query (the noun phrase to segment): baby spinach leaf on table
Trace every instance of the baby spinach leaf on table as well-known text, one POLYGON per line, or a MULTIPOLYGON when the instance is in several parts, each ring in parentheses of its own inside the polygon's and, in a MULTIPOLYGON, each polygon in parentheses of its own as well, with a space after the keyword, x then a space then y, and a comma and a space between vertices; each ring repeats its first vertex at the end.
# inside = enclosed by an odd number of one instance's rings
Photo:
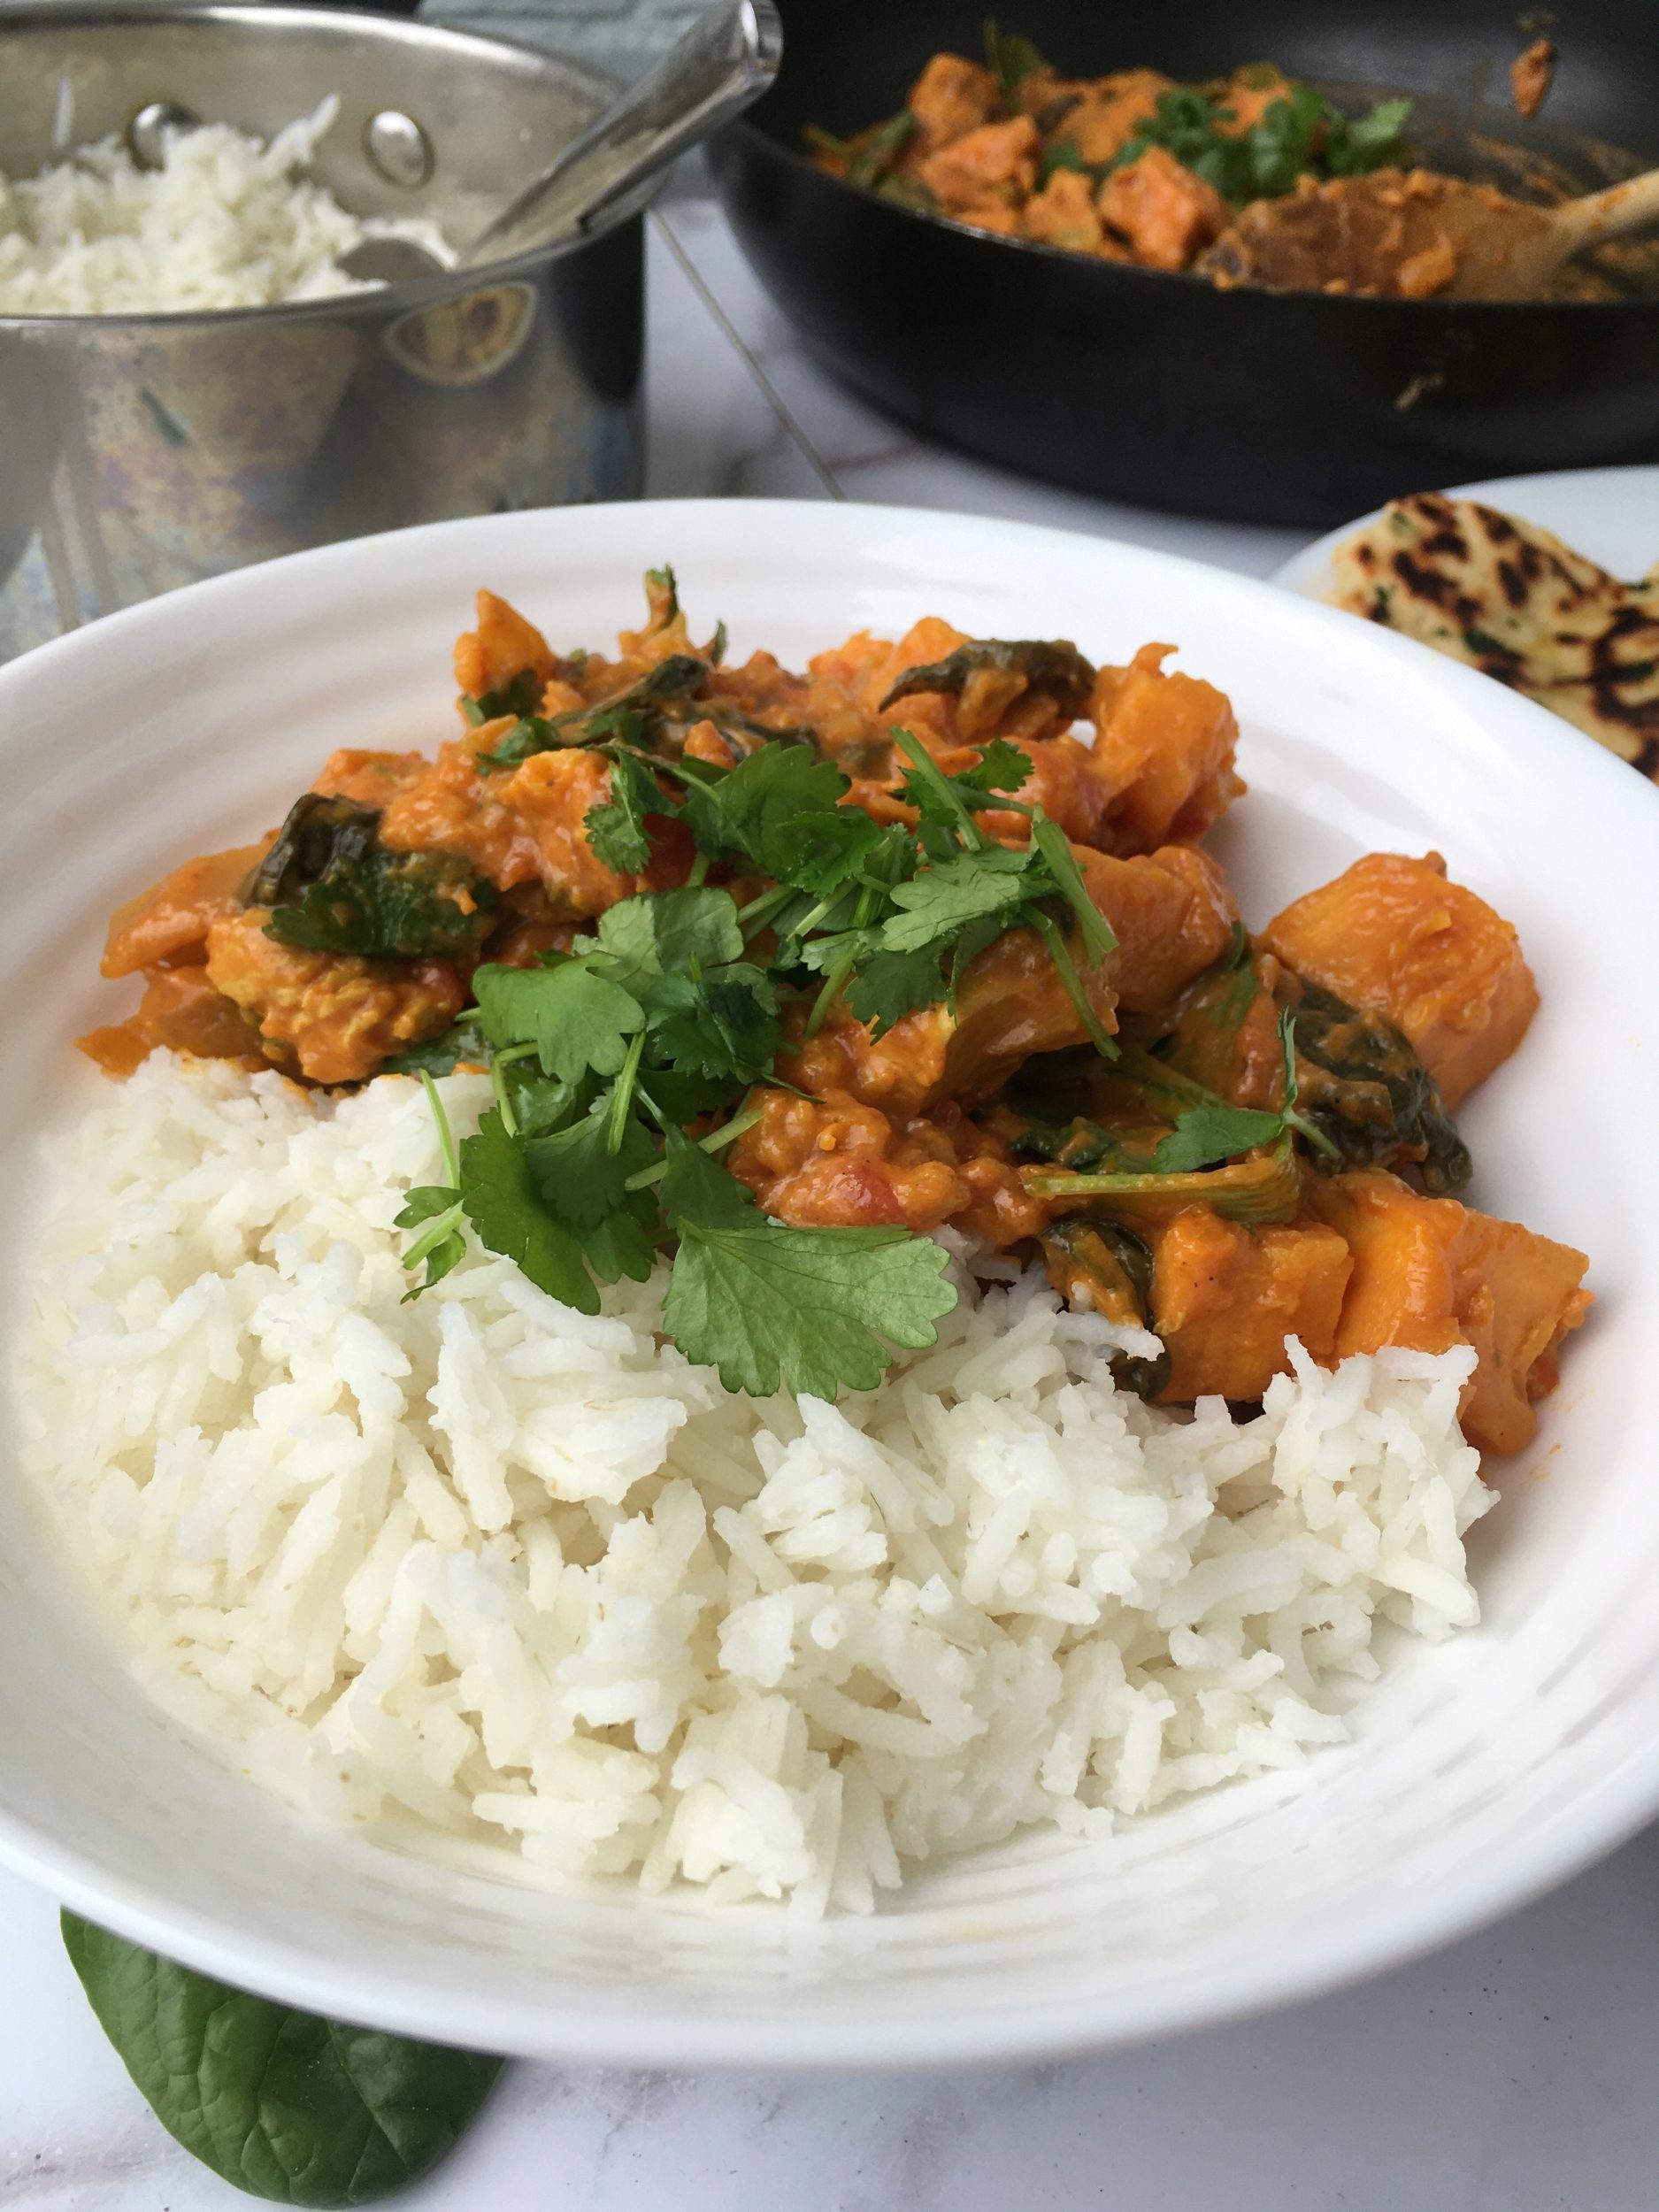
POLYGON ((502 2060, 342 2024, 246 1993, 181 1966, 65 1912, 61 1918, 65 1946, 102 2026, 159 2120, 185 2148, 237 2189, 281 2205, 325 2208, 366 2206, 393 2194, 435 2168, 466 2131, 497 2076, 502 2060))
POLYGON ((686 1357, 718 1367, 725 1388, 765 1398, 785 1386, 794 1393, 833 1399, 842 1388, 873 1388, 892 1362, 891 1345, 916 1349, 936 1341, 936 1320, 955 1307, 957 1293, 943 1278, 948 1258, 941 1247, 899 1228, 796 1229, 767 1220, 743 1186, 684 1138, 670 1137, 662 1206, 680 1237, 665 1309, 664 1325, 686 1357))

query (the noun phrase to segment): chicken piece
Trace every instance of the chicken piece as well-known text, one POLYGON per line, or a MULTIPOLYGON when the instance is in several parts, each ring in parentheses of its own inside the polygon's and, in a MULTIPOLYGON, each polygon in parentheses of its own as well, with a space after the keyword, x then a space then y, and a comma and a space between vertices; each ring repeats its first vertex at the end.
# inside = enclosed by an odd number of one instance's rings
POLYGON ((1329 1362, 1335 1344, 1352 1263, 1342 1234, 1317 1222, 1300 1222, 1253 1230, 1196 1204, 1144 1231, 1154 1249, 1150 1326, 1163 1340, 1171 1362, 1169 1379, 1159 1394, 1164 1402, 1184 1403, 1210 1394, 1248 1402, 1260 1397, 1274 1376, 1290 1371, 1286 1340, 1296 1336, 1314 1359, 1329 1362))
POLYGON ((259 844, 189 859, 154 886, 118 908, 110 923, 99 972, 107 978, 119 979, 159 964, 198 964, 206 958, 205 941, 212 920, 239 909, 239 888, 271 847, 269 836, 259 844))
POLYGON ((1103 240, 1103 228, 1091 179, 1075 170, 1056 169, 1045 187, 1026 203, 1021 215, 1022 234, 1034 241, 1072 250, 1098 252, 1103 240))
POLYGON ((148 974, 146 991, 136 1012, 122 1024, 97 1030, 76 1041, 80 1048, 111 1075, 126 1076, 153 1049, 162 1048, 203 1058, 234 1059, 253 1068, 265 1064, 259 1053, 257 1035, 242 1010, 217 989, 204 964, 157 968, 148 974))
POLYGON ((1066 142, 1075 146, 1083 163, 1098 168, 1113 160, 1143 125, 1154 118, 1160 98, 1174 87, 1171 79, 1152 69, 1133 69, 1110 74, 1088 85, 1081 100, 1064 115, 1050 135, 1054 142, 1066 142))
POLYGON ((311 787, 320 795, 347 797, 360 805, 382 809, 398 794, 419 780, 430 769, 431 762, 421 752, 394 752, 343 749, 332 754, 311 787))
POLYGON ((1505 1455, 1525 1448, 1536 1432, 1535 1402, 1556 1387, 1561 1342, 1582 1321, 1592 1300, 1581 1286, 1586 1256, 1517 1225, 1478 1213, 1452 1200, 1425 1197, 1384 1170, 1365 1170, 1309 1180, 1309 1203, 1320 1217, 1340 1232, 1352 1254, 1353 1268, 1333 1350, 1338 1358, 1392 1345, 1437 1354, 1463 1344, 1473 1346, 1479 1362, 1464 1394, 1461 1418, 1469 1440, 1481 1449, 1505 1455))
POLYGON ((999 112, 1000 100, 997 82, 989 69, 950 52, 935 52, 910 89, 906 104, 917 127, 913 146, 923 157, 992 121, 999 112))
POLYGON ((1144 265, 1171 272, 1183 270, 1226 227, 1231 212, 1218 192, 1163 147, 1154 145, 1106 177, 1100 189, 1098 206, 1104 221, 1125 239, 1135 259, 1144 265))
POLYGON ((754 1192, 764 1212, 797 1226, 903 1225, 922 1233, 950 1221, 1001 1246, 1034 1235, 1045 1218, 1041 1204, 1026 1197, 1005 1146, 948 1105, 936 1118, 891 1117, 841 1091, 831 1089, 814 1100, 770 1087, 753 1094, 761 1119, 732 1146, 731 1171, 754 1192))
POLYGON ((1289 969, 1356 1008, 1383 1015, 1402 1031, 1439 1087, 1445 1105, 1451 1110, 1519 1046, 1538 1006, 1538 992, 1513 927, 1475 894, 1448 880, 1441 856, 1432 853, 1422 859, 1379 853, 1361 858, 1335 880, 1293 902, 1268 926, 1261 942, 1289 969))
POLYGON ((969 203, 949 210, 953 220, 994 234, 1011 237, 1020 235, 1022 217, 1019 206, 1010 200, 989 199, 969 203))
POLYGON ((1098 972, 1122 1010, 1148 1014, 1162 1007, 1228 949, 1238 918, 1237 907, 1217 862, 1194 847, 1170 846, 1125 859, 1084 849, 1073 849, 1091 897, 1115 933, 1118 944, 1098 972))
POLYGON ((517 677, 529 670, 543 682, 556 674, 558 661, 541 633, 512 607, 491 591, 480 588, 476 595, 477 628, 458 637, 454 650, 454 672, 461 693, 474 698, 505 688, 517 677))
POLYGON ((1028 116, 1018 115, 1007 120, 985 124, 930 154, 918 165, 917 174, 944 208, 952 212, 992 201, 1015 208, 1033 191, 1036 182, 1040 142, 1036 126, 1028 116))
POLYGON ((209 933, 206 975, 214 987, 244 1010, 257 1025, 270 1060, 293 1064, 311 1081, 332 1086, 362 1080, 374 1074, 387 1057, 449 1027, 467 999, 455 965, 444 959, 373 959, 311 951, 285 945, 265 933, 268 910, 252 908, 213 922, 209 933))
POLYGON ((1095 772, 1110 795, 1104 813, 1107 842, 1117 851, 1133 853, 1204 835, 1245 787, 1233 768, 1239 730, 1230 701, 1214 686, 1179 672, 1164 672, 1162 663, 1175 648, 1156 643, 1142 646, 1126 667, 1101 669, 1089 713, 1097 729, 1093 755, 1095 772))

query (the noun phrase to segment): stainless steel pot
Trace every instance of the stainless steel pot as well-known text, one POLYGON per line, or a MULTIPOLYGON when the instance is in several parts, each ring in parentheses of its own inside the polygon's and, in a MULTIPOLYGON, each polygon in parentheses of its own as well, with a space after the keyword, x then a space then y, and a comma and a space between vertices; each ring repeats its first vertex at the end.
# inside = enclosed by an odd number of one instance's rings
MULTIPOLYGON (((329 301, 214 314, 0 319, 0 659, 96 616, 187 582, 306 546, 451 516, 634 495, 642 472, 642 192, 606 211, 584 238, 467 273, 329 301)), ((319 150, 313 173, 357 214, 424 213, 465 238, 603 107, 616 88, 596 71, 507 42, 352 11, 254 4, 150 4, 0 8, 0 170, 17 178, 166 104, 265 135, 335 93, 341 115, 319 150)))

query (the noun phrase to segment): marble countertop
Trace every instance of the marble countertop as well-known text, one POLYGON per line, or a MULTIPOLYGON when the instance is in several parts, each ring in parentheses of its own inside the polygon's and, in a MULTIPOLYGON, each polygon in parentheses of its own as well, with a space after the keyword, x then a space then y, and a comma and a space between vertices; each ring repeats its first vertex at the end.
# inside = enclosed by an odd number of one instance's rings
MULTIPOLYGON (((1659 2104, 1651 2084, 1659 2037, 1659 1829, 1555 1895, 1455 1947, 1364 1987, 1267 2019, 1110 2056, 980 2075, 708 2076, 516 2067, 457 2157, 405 2200, 410 2212, 721 2212, 754 2201, 780 2212, 967 2212, 1218 2203, 1241 2212, 1648 2212, 1659 2198, 1659 2104)), ((651 494, 870 499, 1006 515, 1079 527, 1266 574, 1295 549, 1296 534, 1152 514, 1033 484, 919 442, 827 381, 794 344, 695 179, 657 206, 649 236, 651 494)), ((94 2023, 60 1947, 52 1901, 0 1874, 0 2212, 216 2212, 245 2201, 179 2151, 150 2115, 94 2023)))

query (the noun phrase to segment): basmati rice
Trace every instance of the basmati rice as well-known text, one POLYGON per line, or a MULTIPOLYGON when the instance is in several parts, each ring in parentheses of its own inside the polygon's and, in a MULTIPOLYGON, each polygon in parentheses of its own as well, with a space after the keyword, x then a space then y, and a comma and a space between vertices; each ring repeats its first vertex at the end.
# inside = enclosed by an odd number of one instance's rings
MULTIPOLYGON (((507 1846, 541 1879, 632 1875, 648 1891, 689 1885, 710 1902, 787 1897, 795 1911, 867 1910, 910 1863, 998 1842, 1032 1823, 1094 1839, 1181 1794, 1306 1760, 1346 1734, 1343 1707, 1375 1674, 1378 1620, 1435 1639, 1478 1617, 1461 1535, 1492 1502, 1455 1421, 1471 1355, 1386 1351, 1325 1373, 1300 1355, 1256 1417, 1236 1422, 1218 1400, 1177 1417, 1114 1387, 1111 1355, 1151 1340, 1062 1305, 1038 1278, 981 1282, 956 1257, 963 1296, 932 1349, 902 1357, 881 1389, 836 1403, 734 1397, 660 1338, 663 1279, 617 1286, 595 1318, 564 1308, 477 1247, 435 1289, 409 1305, 395 1218, 405 1188, 441 1174, 432 1116, 418 1084, 390 1076, 336 1101, 265 1075, 157 1054, 50 1149, 50 1213, 18 1379, 31 1468, 151 1692, 265 1784, 337 1820, 393 1820, 507 1846)), ((490 1102, 487 1079, 457 1073, 439 1087, 459 1130, 490 1102)))
POLYGON ((26 316, 142 314, 233 309, 317 299, 377 288, 345 273, 340 257, 369 237, 411 239, 447 265, 454 256, 440 230, 429 220, 403 217, 355 217, 303 173, 340 109, 332 96, 311 115, 280 130, 267 144, 225 124, 167 134, 163 167, 142 168, 119 138, 108 137, 25 181, 0 177, 0 313, 26 316))

